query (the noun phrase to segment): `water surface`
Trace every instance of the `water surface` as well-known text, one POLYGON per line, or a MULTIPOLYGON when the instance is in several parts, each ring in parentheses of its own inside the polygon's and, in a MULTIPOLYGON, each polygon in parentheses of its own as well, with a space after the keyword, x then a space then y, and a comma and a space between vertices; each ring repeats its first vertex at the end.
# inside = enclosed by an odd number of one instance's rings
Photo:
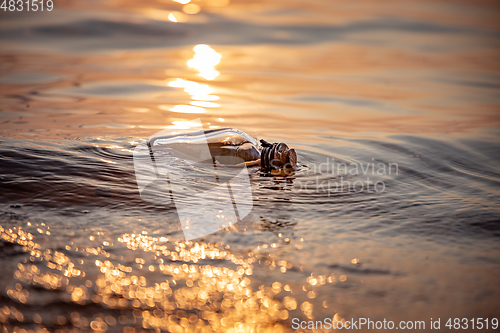
POLYGON ((292 318, 307 320, 366 318, 374 320, 424 320, 456 318, 498 318, 500 305, 499 187, 500 183, 499 110, 500 70, 498 4, 492 1, 378 1, 227 1, 201 0, 198 14, 174 1, 57 2, 52 12, 1 12, 0 31, 0 240, 0 323, 9 330, 39 330, 132 332, 158 328, 169 332, 196 331, 211 332, 292 331, 292 318), (251 214, 235 226, 192 242, 185 242, 173 204, 154 204, 141 200, 135 180, 132 153, 138 142, 169 126, 185 130, 198 117, 206 128, 234 127, 269 141, 283 141, 298 150, 299 168, 289 177, 262 177, 258 169, 250 169, 254 206, 251 214))

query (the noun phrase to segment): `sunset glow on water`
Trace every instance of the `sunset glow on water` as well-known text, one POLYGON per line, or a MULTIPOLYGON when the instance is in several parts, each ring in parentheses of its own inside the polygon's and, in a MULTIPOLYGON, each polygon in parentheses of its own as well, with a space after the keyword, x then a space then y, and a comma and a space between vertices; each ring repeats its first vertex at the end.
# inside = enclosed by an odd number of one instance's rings
MULTIPOLYGON (((487 319, 491 331, 500 306, 500 256, 498 215, 500 174, 499 135, 500 116, 499 5, 492 1, 377 1, 146 0, 142 1, 54 1, 53 11, 0 10, 0 332, 323 332, 329 329, 294 324, 321 321, 351 327, 358 318, 426 324, 425 332, 440 318, 442 331, 448 319, 487 319), (164 130, 173 135, 198 129, 200 122, 205 130, 236 128, 257 139, 285 143, 297 152, 297 167, 291 172, 262 173, 260 162, 247 166, 253 207, 247 217, 212 234, 186 241, 175 205, 189 202, 207 186, 213 186, 203 168, 193 165, 180 179, 181 192, 174 203, 170 179, 160 179, 148 189, 158 201, 148 201, 140 196, 133 157, 152 153, 138 149, 143 141, 164 130)), ((218 182, 225 169, 214 161, 218 182)), ((206 214, 207 206, 195 208, 197 215, 206 214)), ((216 211, 221 219, 230 219, 223 211, 216 211)))

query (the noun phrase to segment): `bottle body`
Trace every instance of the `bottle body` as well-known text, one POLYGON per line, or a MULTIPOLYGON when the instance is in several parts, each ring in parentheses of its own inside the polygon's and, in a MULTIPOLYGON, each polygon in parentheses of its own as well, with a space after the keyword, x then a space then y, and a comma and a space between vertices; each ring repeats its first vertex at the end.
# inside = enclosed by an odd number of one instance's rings
POLYGON ((196 161, 198 163, 210 163, 215 165, 234 166, 255 166, 260 165, 263 172, 270 172, 276 170, 282 170, 293 169, 297 162, 297 157, 294 149, 290 149, 284 142, 274 143, 269 143, 264 140, 260 140, 261 144, 255 138, 240 130, 232 128, 223 128, 214 130, 171 134, 164 136, 159 136, 150 138, 148 145, 152 151, 165 150, 175 151, 177 156, 184 156, 184 158, 196 161))
POLYGON ((149 143, 150 147, 154 150, 169 150, 182 151, 194 158, 200 162, 204 161, 208 163, 212 163, 229 166, 234 165, 238 165, 244 162, 247 166, 258 165, 260 162, 260 146, 257 140, 253 137, 240 130, 231 128, 223 128, 214 130, 174 134, 150 138, 149 143), (188 154, 191 152, 204 152, 205 154, 198 155, 188 154), (205 153, 208 145, 209 156, 205 153))

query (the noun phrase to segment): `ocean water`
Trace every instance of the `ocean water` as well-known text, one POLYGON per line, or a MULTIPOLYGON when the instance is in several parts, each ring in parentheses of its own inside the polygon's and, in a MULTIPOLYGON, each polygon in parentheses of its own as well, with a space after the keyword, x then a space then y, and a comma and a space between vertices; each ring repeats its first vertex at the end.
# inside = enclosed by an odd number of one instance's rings
MULTIPOLYGON (((55 1, 53 11, 0 11, 0 332, 48 331, 53 332, 105 331, 110 332, 294 332, 296 320, 346 322, 363 318, 378 321, 423 321, 427 331, 438 318, 444 331, 448 319, 460 318, 463 331, 471 330, 471 318, 489 318, 482 331, 493 330, 494 318, 500 318, 500 185, 500 7, 496 1, 328 1, 193 0, 190 4, 168 1, 55 1), (232 127, 271 142, 283 141, 298 151, 297 171, 287 176, 263 177, 257 168, 249 168, 253 200, 253 211, 239 223, 201 239, 185 241, 174 205, 142 201, 135 180, 133 152, 140 141, 166 128, 187 130, 198 117, 206 129, 232 127)), ((197 189, 187 185, 186 199, 197 189)), ((315 326, 301 331, 326 331, 315 326)))

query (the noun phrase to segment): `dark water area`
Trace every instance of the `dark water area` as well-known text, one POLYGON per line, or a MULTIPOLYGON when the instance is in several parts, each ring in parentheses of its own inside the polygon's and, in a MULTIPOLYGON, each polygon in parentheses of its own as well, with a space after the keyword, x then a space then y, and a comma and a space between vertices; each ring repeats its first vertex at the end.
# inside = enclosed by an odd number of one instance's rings
MULTIPOLYGON (((441 319, 441 331, 449 318, 467 318, 469 327, 473 318, 488 318, 489 326, 481 331, 493 331, 494 318, 500 319, 500 111, 500 7, 495 1, 380 1, 273 1, 201 0, 188 3, 165 1, 58 1, 51 12, 0 11, 0 301, 0 332, 160 331, 171 332, 293 332, 294 318, 345 323, 358 318, 393 321, 424 321, 428 331, 432 320, 441 319), (253 200, 252 211, 240 223, 193 241, 185 241, 176 208, 164 190, 169 185, 158 180, 152 193, 163 193, 156 203, 140 197, 134 167, 134 151, 141 141, 164 129, 187 131, 199 117, 205 129, 232 127, 271 142, 284 142, 297 150, 298 164, 292 175, 263 176, 258 167, 248 167, 253 200)), ((193 183, 188 175, 180 201, 187 202, 199 190, 193 183)), ((321 332, 328 330, 315 327, 301 331, 321 332)))

